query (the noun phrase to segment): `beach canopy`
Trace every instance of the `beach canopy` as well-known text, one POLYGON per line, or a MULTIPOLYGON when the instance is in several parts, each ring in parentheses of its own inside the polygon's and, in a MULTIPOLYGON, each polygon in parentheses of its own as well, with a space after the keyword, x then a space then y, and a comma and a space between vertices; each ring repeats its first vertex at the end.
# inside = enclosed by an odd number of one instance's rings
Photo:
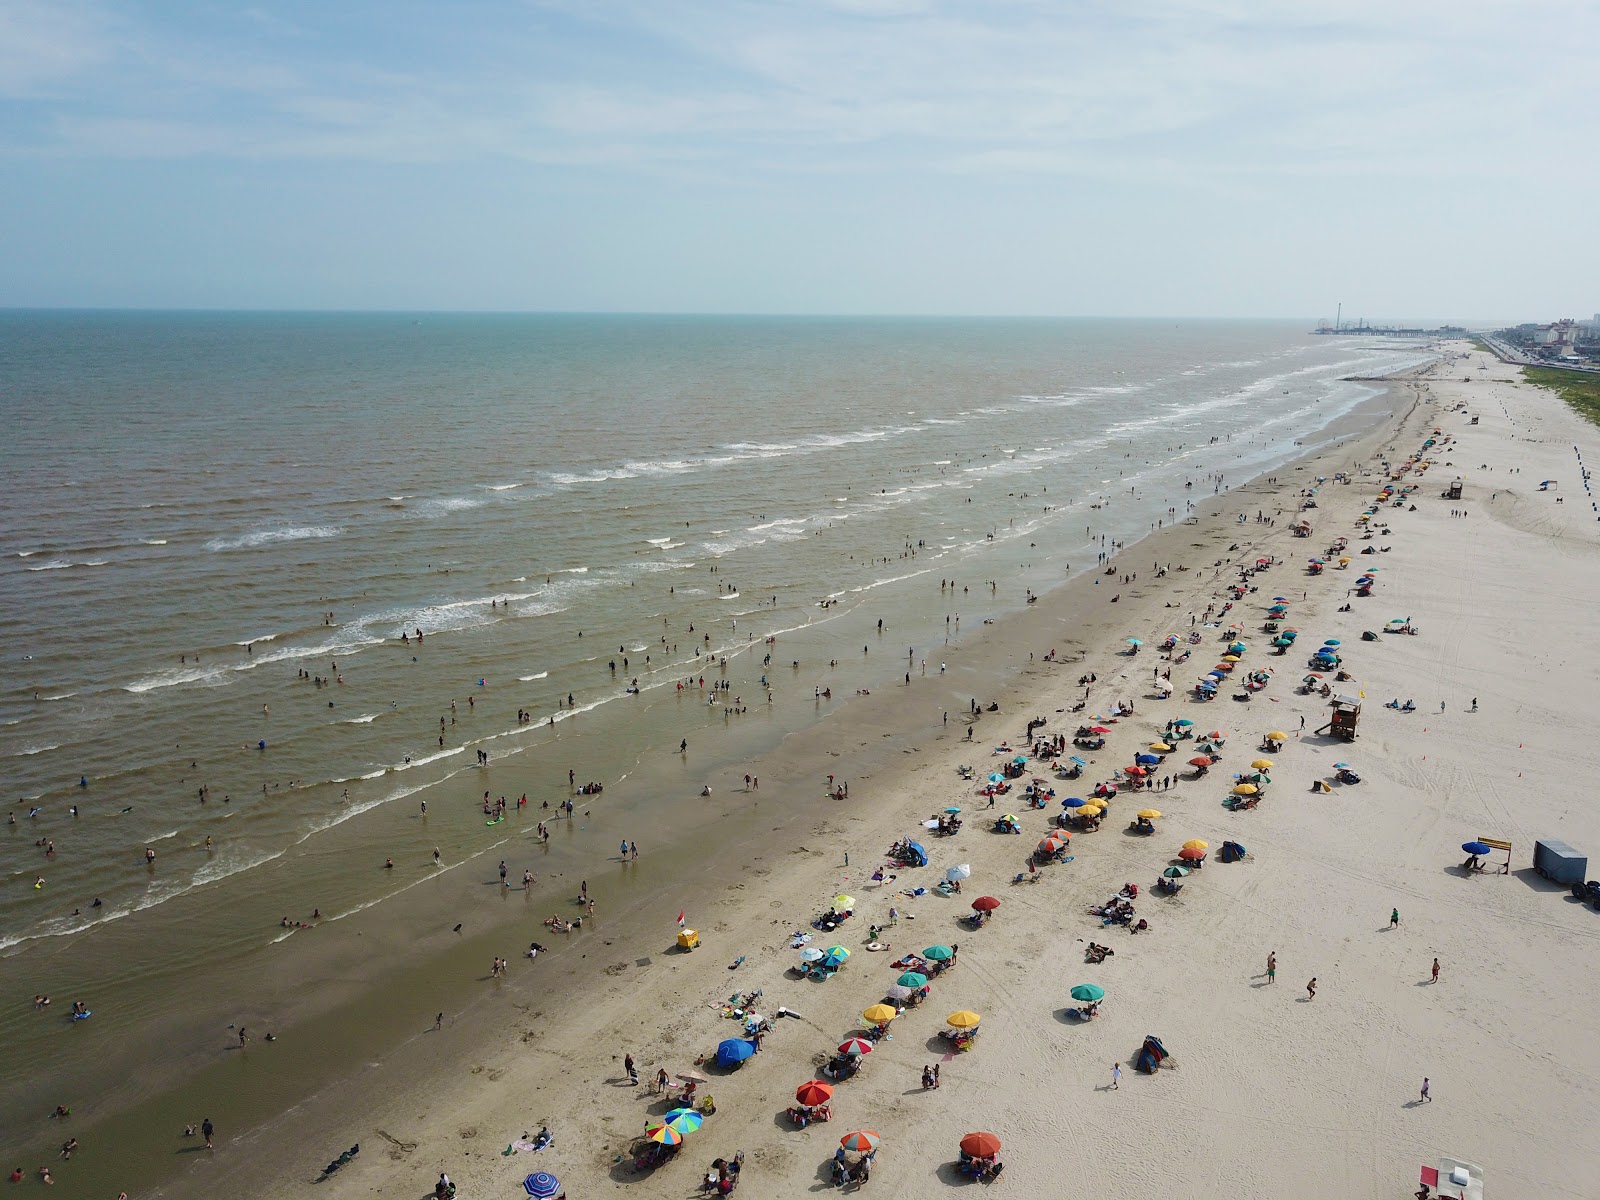
POLYGON ((954 957, 954 951, 948 946, 940 944, 927 947, 922 953, 922 957, 932 961, 946 961, 954 957))
POLYGON ((890 1005, 879 1003, 868 1007, 862 1014, 864 1021, 874 1025, 880 1025, 891 1021, 898 1015, 898 1011, 890 1005))
POLYGON ((1263 758, 1258 758, 1251 763, 1251 766, 1257 770, 1268 770, 1272 768, 1274 764, 1271 760, 1263 758))
POLYGON ((1278 741, 1286 740, 1288 735, 1281 731, 1271 731, 1266 734, 1267 739, 1278 741))
POLYGON ((1072 999, 1082 1002, 1090 1003, 1102 1000, 1105 995, 1104 989, 1098 985, 1090 984, 1080 984, 1074 986, 1070 992, 1072 999))
POLYGON ((1257 794, 1258 789, 1255 785, 1246 783, 1240 783, 1232 789, 1234 794, 1246 796, 1257 794))
POLYGON ((1161 811, 1153 809, 1145 809, 1137 813, 1138 818, 1148 820, 1154 820, 1162 817, 1161 811))
POLYGON ((681 1107, 667 1111, 662 1122, 680 1134, 686 1134, 698 1131, 704 1123, 704 1115, 695 1108, 681 1107))
POLYGON ((522 1183, 527 1194, 537 1200, 549 1200, 560 1192, 560 1181, 557 1177, 547 1172, 536 1172, 528 1175, 522 1183))
POLYGON ((754 1043, 744 1039, 727 1039, 718 1045, 716 1055, 719 1064, 726 1067, 740 1064, 754 1055, 756 1051, 754 1043))
POLYGON ((1194 861, 1204 858, 1205 854, 1204 850, 1193 848, 1185 848, 1179 851, 1178 857, 1183 860, 1194 861))
POLYGON ((868 1152, 877 1149, 881 1141, 881 1136, 876 1131, 866 1130, 858 1130, 845 1135, 841 1139, 841 1145, 847 1150, 857 1152, 868 1152))
POLYGON ((960 1140, 960 1149, 969 1156, 975 1158, 989 1158, 998 1154, 1002 1146, 1001 1138, 991 1132, 970 1132, 960 1140))
POLYGON ((645 1136, 647 1140, 665 1145, 677 1145, 681 1143, 684 1135, 664 1124, 646 1129, 645 1136))
POLYGON ((1177 865, 1170 865, 1161 872, 1163 876, 1169 878, 1181 878, 1190 874, 1189 868, 1177 865))
POLYGON ((1487 855, 1492 852, 1492 847, 1482 842, 1474 841, 1463 844, 1462 849, 1469 854, 1477 856, 1487 855))
POLYGON ((1183 844, 1183 848, 1190 849, 1205 850, 1209 848, 1209 843, 1202 839, 1191 839, 1183 844))
POLYGON ((796 1099, 801 1105, 812 1106, 824 1103, 830 1099, 833 1093, 832 1086, 820 1080, 810 1080, 800 1085, 795 1092, 796 1099))
POLYGON ((953 881, 969 878, 971 874, 971 867, 967 864, 958 864, 948 868, 945 873, 945 879, 953 881))
POLYGON ((873 1047, 872 1043, 858 1037, 853 1037, 847 1039, 839 1045, 838 1052, 843 1055, 854 1057, 871 1053, 873 1047))
POLYGON ((897 984, 915 990, 926 986, 928 982, 927 976, 919 972, 907 971, 898 977, 897 984))
POLYGON ((971 909, 981 912, 991 912, 1001 907, 1001 900, 991 896, 981 896, 972 902, 971 909))
POLYGON ((958 1010, 947 1015, 947 1024, 958 1029, 969 1029, 977 1027, 981 1020, 980 1014, 969 1010, 958 1010))

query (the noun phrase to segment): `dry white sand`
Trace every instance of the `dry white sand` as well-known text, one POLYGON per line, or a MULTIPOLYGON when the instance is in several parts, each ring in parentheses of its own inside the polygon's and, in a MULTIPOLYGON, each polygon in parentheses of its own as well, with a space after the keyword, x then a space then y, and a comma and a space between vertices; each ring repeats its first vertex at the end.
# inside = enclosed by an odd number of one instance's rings
MULTIPOLYGON (((470 1064, 442 1062, 424 1078, 359 1098, 360 1161, 318 1188, 319 1197, 422 1196, 443 1165, 469 1197, 518 1195, 521 1176, 538 1168, 559 1174, 570 1195, 688 1196, 712 1157, 747 1152, 742 1195, 797 1197, 819 1190, 840 1134, 869 1127, 884 1138, 870 1188, 892 1195, 927 1195, 948 1185, 960 1135, 987 1128, 1003 1138, 1008 1193, 1087 1196, 1385 1198, 1411 1194, 1421 1164, 1450 1153, 1483 1165, 1494 1196, 1600 1196, 1600 1046, 1590 1016, 1600 980, 1600 917, 1531 875, 1532 840, 1553 835, 1600 856, 1600 814, 1590 799, 1599 658, 1589 611, 1600 590, 1600 525, 1582 489, 1574 445, 1600 464, 1600 438, 1548 394, 1500 380, 1514 371, 1477 355, 1436 369, 1401 429, 1362 447, 1402 462, 1436 426, 1457 439, 1419 481, 1415 512, 1386 508, 1389 553, 1355 559, 1381 568, 1375 595, 1338 614, 1355 570, 1306 579, 1303 560, 1355 526, 1380 477, 1322 489, 1309 542, 1254 524, 1179 528, 1127 552, 1140 583, 1112 590, 1081 581, 1054 598, 1057 632, 1034 649, 1085 645, 1083 662, 1033 666, 969 747, 950 735, 924 744, 896 777, 857 783, 812 844, 747 869, 725 862, 724 900, 690 920, 718 930, 705 950, 660 957, 566 1006, 558 996, 521 1016, 529 1038, 486 1042, 470 1064), (1184 715, 1234 734, 1216 770, 1146 801, 1124 794, 1100 832, 1074 839, 1075 860, 1033 887, 1008 885, 1053 812, 1023 814, 1030 837, 992 835, 976 815, 956 839, 925 838, 934 866, 900 875, 929 885, 957 861, 974 868, 961 899, 898 899, 865 883, 893 838, 945 804, 981 805, 955 765, 989 766, 989 747, 1037 713, 1070 735, 1078 675, 1099 673, 1090 711, 1123 696, 1137 702, 1083 781, 1091 785, 1149 741, 1166 718, 1184 715), (622 1080, 621 1055, 632 1052, 646 1081, 659 1063, 676 1072, 738 1030, 713 1001, 756 987, 805 1018, 779 1022, 762 1055, 710 1085, 719 1109, 674 1162, 651 1175, 618 1174, 612 1160, 665 1104, 622 1080), (1277 680, 1251 704, 1146 699, 1154 645, 1222 590, 1213 561, 1253 559, 1261 551, 1281 559, 1233 614, 1250 629, 1246 666, 1273 665, 1277 680), (794 1131, 782 1117, 795 1089, 893 980, 888 955, 859 952, 869 921, 883 921, 892 902, 908 915, 889 935, 897 952, 959 941, 960 963, 836 1094, 834 1122, 794 1131), (1291 738, 1260 808, 1236 815, 1221 807, 1231 773, 1246 769, 1264 730, 1320 726, 1325 702, 1293 691, 1310 647, 1336 636, 1368 702, 1356 743, 1291 738), (844 889, 862 902, 839 939, 859 951, 830 983, 793 982, 785 936, 844 889), (1159 871, 1187 838, 1243 841, 1250 861, 1208 864, 1173 901, 1147 894, 1159 871), (1136 881, 1149 936, 1102 930, 1085 907, 1136 881), (1513 874, 1463 877, 1459 844, 1481 835, 1514 841, 1513 874), (1272 658, 1259 626, 1270 595, 1289 595, 1302 650, 1272 658), (934 1038, 948 1010, 980 1011, 984 1030, 972 1052, 945 1056, 934 1038), (1067 1023, 1068 988, 1098 982, 1109 995, 1093 1024, 1067 1023), (1146 1078, 1130 1068, 1145 1033, 1162 1037, 1177 1066, 1146 1078), (500 1156, 511 1137, 547 1121, 557 1140, 545 1153, 500 1156), (1365 782, 1318 796, 1308 789, 1337 759, 1355 763, 1365 782), (976 933, 954 923, 983 891, 1004 901, 994 921, 976 933), (1147 802, 1166 812, 1155 838, 1132 838, 1122 827, 1147 802), (1392 617, 1411 617, 1421 635, 1359 639, 1392 617), (1082 963, 1089 937, 1117 949, 1103 966, 1082 963), (942 1088, 923 1092, 920 1069, 942 1060, 942 1088), (1459 504, 1438 495, 1458 471, 1468 484, 1459 504), (1194 567, 1152 582, 1151 559, 1194 567), (1117 656, 1126 635, 1151 643, 1137 659, 1117 656), (1413 715, 1383 709, 1389 698, 1416 698, 1413 715), (1277 952, 1278 983, 1263 979, 1268 951, 1277 952), (1434 1101, 1417 1101, 1427 1075, 1434 1101)), ((167 1194, 303 1195, 304 1126, 288 1118, 167 1194)), ((1227 512, 1271 509, 1311 478, 1307 470, 1220 499, 1227 512)), ((1215 661, 1210 639, 1172 678, 1184 689, 1215 661)), ((1354 466, 1350 448, 1317 469, 1354 466)))

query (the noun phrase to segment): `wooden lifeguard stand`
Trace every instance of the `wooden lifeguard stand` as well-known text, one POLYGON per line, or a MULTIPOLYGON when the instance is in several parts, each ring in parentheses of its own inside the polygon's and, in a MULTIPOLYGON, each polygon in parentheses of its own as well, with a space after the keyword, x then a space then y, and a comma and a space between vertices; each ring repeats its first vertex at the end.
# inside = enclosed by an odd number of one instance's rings
POLYGON ((1330 722, 1316 731, 1317 733, 1330 732, 1348 742, 1356 739, 1361 706, 1359 698, 1336 694, 1330 701, 1331 713, 1330 722))

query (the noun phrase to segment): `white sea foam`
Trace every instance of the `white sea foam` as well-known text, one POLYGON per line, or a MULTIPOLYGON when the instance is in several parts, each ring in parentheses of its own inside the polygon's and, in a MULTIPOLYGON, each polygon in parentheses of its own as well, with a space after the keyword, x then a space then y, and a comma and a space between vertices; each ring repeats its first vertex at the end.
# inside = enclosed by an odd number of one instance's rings
POLYGON ((411 510, 419 517, 431 519, 480 507, 487 502, 482 498, 458 496, 432 499, 420 502, 411 510))
POLYGON ((26 567, 27 571, 34 572, 67 569, 73 565, 70 561, 63 559, 53 559, 41 564, 26 567))
POLYGON ((216 552, 249 549, 286 542, 332 538, 340 535, 343 531, 339 527, 323 525, 319 526, 298 526, 254 531, 249 533, 232 537, 216 537, 205 543, 207 551, 216 552))
POLYGON ((548 677, 549 671, 543 671, 537 673, 518 677, 519 681, 524 682, 528 682, 543 679, 548 677))

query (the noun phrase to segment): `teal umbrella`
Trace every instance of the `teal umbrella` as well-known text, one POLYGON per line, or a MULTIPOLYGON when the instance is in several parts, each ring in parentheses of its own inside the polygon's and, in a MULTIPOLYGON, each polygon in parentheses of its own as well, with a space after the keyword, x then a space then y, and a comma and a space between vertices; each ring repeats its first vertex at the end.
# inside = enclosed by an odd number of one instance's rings
POLYGON ((1104 989, 1098 985, 1088 984, 1079 984, 1072 988, 1070 994, 1072 999, 1082 1002, 1097 1002, 1103 999, 1105 995, 1104 989))
POLYGON ((923 957, 935 961, 946 961, 953 957, 953 952, 950 947, 943 945, 935 945, 927 948, 923 951, 923 957))
POLYGON ((928 981, 926 976, 918 972, 907 971, 896 980, 899 985, 915 989, 919 989, 927 985, 928 981))
POLYGON ((675 1108, 666 1113, 663 1123, 681 1135, 698 1131, 704 1123, 704 1117, 698 1110, 691 1108, 675 1108))

